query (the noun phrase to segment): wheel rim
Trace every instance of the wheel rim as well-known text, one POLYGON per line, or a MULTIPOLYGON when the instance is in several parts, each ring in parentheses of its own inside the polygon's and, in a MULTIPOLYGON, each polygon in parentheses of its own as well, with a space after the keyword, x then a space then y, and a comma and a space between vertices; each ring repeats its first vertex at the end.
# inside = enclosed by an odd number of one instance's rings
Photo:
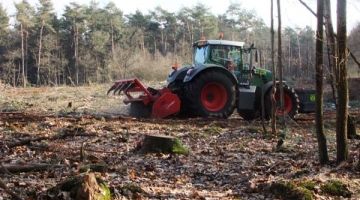
MULTIPOLYGON (((290 113, 292 109, 292 100, 290 96, 288 94, 284 94, 284 109, 286 114, 290 113)), ((280 94, 276 94, 275 97, 276 101, 280 108, 280 94)), ((282 115, 282 111, 281 109, 277 109, 276 114, 278 115, 282 115)))
POLYGON ((220 84, 215 82, 211 82, 211 83, 206 84, 204 88, 202 89, 201 94, 201 100, 202 104, 207 110, 212 111, 218 111, 222 109, 225 105, 227 101, 227 92, 224 86, 220 84))

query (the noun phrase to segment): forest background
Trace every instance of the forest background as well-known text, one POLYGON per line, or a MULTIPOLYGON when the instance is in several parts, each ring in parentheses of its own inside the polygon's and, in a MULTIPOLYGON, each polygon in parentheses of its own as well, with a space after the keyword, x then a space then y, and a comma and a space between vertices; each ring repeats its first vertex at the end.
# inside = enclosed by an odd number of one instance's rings
MULTIPOLYGON (((239 2, 232 2, 225 13, 216 15, 211 12, 210 6, 198 2, 195 6, 181 7, 177 12, 172 12, 157 6, 145 13, 137 9, 134 13, 126 14, 112 2, 102 6, 96 1, 92 1, 88 4, 80 4, 73 2, 66 5, 62 15, 57 17, 52 0, 40 0, 38 4, 32 5, 26 0, 14 4, 16 10, 14 16, 8 14, 0 3, 0 81, 11 86, 28 86, 87 85, 93 83, 110 83, 115 79, 129 77, 136 77, 141 80, 156 81, 164 81, 176 60, 181 65, 191 64, 192 51, 191 44, 202 36, 211 39, 217 39, 219 31, 224 33, 224 39, 243 41, 248 45, 254 43, 261 53, 260 61, 256 66, 271 69, 270 27, 252 10, 247 10, 239 2), (14 21, 9 20, 13 17, 14 21)), ((302 78, 313 78, 315 69, 315 30, 310 26, 302 27, 295 27, 285 26, 282 31, 284 76, 289 79, 302 78)), ((358 23, 348 34, 348 47, 355 56, 359 56, 360 45, 357 39, 360 32, 360 26, 358 23)), ((355 63, 349 58, 349 76, 358 76, 359 70, 355 63)))

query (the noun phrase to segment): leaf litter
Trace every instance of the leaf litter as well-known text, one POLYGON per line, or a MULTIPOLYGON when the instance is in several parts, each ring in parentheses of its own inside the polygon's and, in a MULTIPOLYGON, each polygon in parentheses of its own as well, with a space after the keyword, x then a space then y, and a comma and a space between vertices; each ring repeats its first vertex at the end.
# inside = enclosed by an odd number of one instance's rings
MULTIPOLYGON (((96 112, 89 112, 95 108, 88 104, 79 104, 84 110, 66 110, 66 101, 73 97, 61 98, 63 107, 57 110, 51 109, 39 103, 27 103, 40 106, 21 105, 18 111, 0 113, 1 164, 50 164, 45 170, 11 173, 1 170, 0 178, 6 185, 22 197, 39 196, 44 195, 48 189, 60 182, 80 173, 80 167, 89 163, 104 163, 108 165, 108 172, 97 173, 113 191, 114 199, 119 199, 123 196, 132 199, 272 199, 277 198, 269 190, 271 184, 278 181, 307 180, 322 183, 333 178, 343 180, 349 187, 352 192, 352 199, 359 198, 359 173, 353 169, 359 158, 358 152, 359 142, 355 140, 349 140, 349 161, 338 166, 331 164, 324 166, 319 165, 313 114, 301 115, 287 127, 283 150, 276 150, 277 140, 269 133, 262 133, 260 121, 248 122, 235 115, 228 119, 137 119, 106 112, 100 113, 98 109, 111 110, 109 104, 101 103, 102 94, 90 101, 96 102, 96 112), (176 136, 190 151, 190 155, 171 155, 158 153, 143 155, 133 152, 147 134, 176 136), (8 148, 8 144, 19 144, 30 139, 30 142, 8 148), (86 156, 82 162, 80 153, 82 146, 86 156)), ((334 124, 327 129, 329 156, 332 161, 336 160, 334 124)), ((326 110, 325 119, 331 122, 335 119, 335 112, 326 110)), ((327 199, 336 198, 314 191, 314 196, 319 199, 327 199)), ((358 118, 360 114, 360 110, 352 109, 351 114, 358 118)), ((0 196, 9 197, 7 193, 0 189, 0 196)), ((121 100, 105 97, 113 103, 121 100)), ((46 97, 38 96, 42 103, 46 97)), ((32 97, 21 97, 28 100, 32 97)))

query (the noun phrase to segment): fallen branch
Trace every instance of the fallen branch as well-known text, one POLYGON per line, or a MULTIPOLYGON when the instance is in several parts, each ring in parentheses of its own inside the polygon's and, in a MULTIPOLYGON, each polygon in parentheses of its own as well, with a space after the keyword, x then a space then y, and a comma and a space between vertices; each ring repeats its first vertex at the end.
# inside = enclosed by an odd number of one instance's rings
POLYGON ((22 198, 20 197, 10 189, 8 188, 4 182, 0 179, 0 188, 1 188, 13 198, 13 199, 18 200, 22 200, 22 198))
POLYGON ((47 170, 51 168, 58 168, 65 167, 65 165, 44 164, 40 163, 27 163, 25 164, 2 164, 2 168, 0 168, 0 173, 10 173, 27 172, 38 171, 47 170))
POLYGON ((38 142, 44 140, 48 140, 65 139, 66 137, 83 136, 95 136, 98 134, 94 133, 81 132, 71 131, 64 131, 63 133, 53 136, 49 137, 45 137, 31 138, 24 139, 18 142, 10 143, 6 145, 8 146, 6 147, 11 148, 19 146, 28 145, 32 143, 30 142, 38 142))

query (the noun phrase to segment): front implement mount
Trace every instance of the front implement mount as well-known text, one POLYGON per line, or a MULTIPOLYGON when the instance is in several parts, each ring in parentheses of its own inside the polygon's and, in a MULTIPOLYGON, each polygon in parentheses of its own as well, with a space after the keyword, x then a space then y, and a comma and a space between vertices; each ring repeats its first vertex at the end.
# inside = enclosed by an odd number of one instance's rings
POLYGON ((119 94, 124 93, 127 97, 127 99, 123 101, 126 104, 132 103, 136 102, 136 103, 140 102, 147 106, 151 109, 151 113, 152 117, 157 118, 165 118, 170 116, 175 115, 180 112, 180 106, 181 102, 177 94, 172 93, 172 90, 166 87, 162 88, 163 89, 158 90, 151 88, 147 88, 136 78, 129 78, 131 79, 116 80, 113 86, 108 90, 107 94, 113 91, 113 94, 119 94))

